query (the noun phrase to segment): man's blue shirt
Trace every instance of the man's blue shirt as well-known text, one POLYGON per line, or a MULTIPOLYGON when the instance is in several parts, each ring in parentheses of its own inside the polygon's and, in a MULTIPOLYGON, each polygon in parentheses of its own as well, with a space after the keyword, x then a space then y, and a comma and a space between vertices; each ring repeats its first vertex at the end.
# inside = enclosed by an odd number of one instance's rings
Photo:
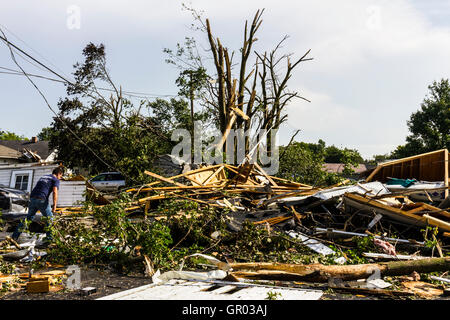
POLYGON ((53 187, 57 187, 59 189, 60 182, 52 173, 51 175, 47 175, 40 178, 36 185, 33 189, 30 195, 30 198, 39 198, 44 200, 48 200, 49 194, 53 191, 53 187))

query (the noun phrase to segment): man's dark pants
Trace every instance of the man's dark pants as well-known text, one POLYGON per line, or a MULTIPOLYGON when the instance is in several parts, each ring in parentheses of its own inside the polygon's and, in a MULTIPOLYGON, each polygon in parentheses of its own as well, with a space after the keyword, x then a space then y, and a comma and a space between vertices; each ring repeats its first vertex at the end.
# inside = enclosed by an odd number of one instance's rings
MULTIPOLYGON (((46 219, 46 225, 48 229, 53 221, 53 214, 51 210, 50 205, 47 200, 35 198, 31 198, 28 208, 28 212, 26 220, 30 222, 32 221, 38 209, 46 219)), ((24 222, 22 221, 13 233, 12 238, 16 240, 18 239, 21 233, 24 226, 24 222)), ((52 238, 49 228, 46 234, 46 240, 51 240, 52 238)))

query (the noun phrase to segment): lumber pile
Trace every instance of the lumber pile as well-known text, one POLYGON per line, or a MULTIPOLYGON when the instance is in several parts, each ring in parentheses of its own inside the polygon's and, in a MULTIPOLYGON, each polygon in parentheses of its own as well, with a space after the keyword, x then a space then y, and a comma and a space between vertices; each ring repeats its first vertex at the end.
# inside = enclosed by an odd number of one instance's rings
POLYGON ((221 164, 206 166, 177 175, 169 177, 164 177, 160 175, 146 170, 145 173, 157 180, 138 189, 134 188, 126 190, 137 194, 147 194, 147 196, 140 198, 135 204, 147 206, 150 201, 172 198, 188 199, 213 206, 220 207, 227 207, 234 211, 237 209, 229 200, 234 197, 234 202, 242 204, 242 199, 246 198, 248 206, 256 208, 264 201, 274 197, 287 197, 295 195, 310 195, 320 190, 311 186, 268 175, 258 164, 251 164, 246 162, 243 165, 237 166, 226 164, 221 164))

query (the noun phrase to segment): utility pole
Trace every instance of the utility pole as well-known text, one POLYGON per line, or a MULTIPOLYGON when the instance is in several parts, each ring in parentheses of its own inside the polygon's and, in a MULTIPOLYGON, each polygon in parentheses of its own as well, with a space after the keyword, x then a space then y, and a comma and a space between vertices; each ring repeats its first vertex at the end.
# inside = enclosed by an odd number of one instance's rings
POLYGON ((189 69, 189 76, 190 82, 189 80, 190 100, 191 122, 191 162, 193 165, 194 161, 194 129, 195 131, 194 124, 194 90, 193 75, 193 71, 189 69))

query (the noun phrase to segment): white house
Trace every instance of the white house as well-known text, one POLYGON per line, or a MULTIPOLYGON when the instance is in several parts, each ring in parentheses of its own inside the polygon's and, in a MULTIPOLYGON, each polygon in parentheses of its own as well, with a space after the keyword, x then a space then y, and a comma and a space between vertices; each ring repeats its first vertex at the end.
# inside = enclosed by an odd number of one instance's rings
MULTIPOLYGON (((0 164, 0 185, 22 190, 30 193, 33 188, 41 176, 52 174, 53 169, 60 165, 51 161, 46 163, 20 163, 4 165, 0 164)), ((85 200, 86 183, 83 181, 61 181, 60 186, 57 207, 67 207, 78 206, 81 202, 85 200)), ((50 197, 50 201, 52 204, 52 197, 50 197)))

